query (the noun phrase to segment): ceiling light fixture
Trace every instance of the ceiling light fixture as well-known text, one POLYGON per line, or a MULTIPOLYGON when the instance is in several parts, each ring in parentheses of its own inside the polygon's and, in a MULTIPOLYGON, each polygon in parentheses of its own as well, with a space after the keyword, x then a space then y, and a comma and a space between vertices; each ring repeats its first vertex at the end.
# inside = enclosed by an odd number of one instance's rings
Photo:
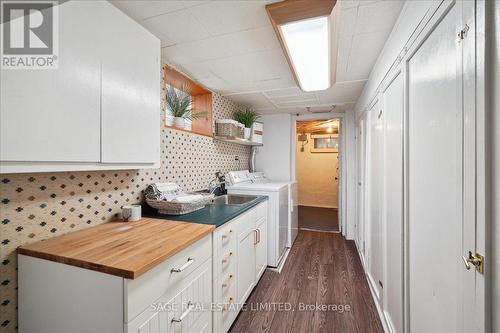
POLYGON ((301 89, 308 92, 329 89, 331 80, 330 77, 330 43, 329 24, 328 17, 321 17, 280 25, 280 29, 287 52, 290 58, 291 64, 299 82, 301 89))
POLYGON ((296 81, 300 88, 304 91, 318 91, 328 89, 332 83, 331 55, 330 16, 337 0, 286 0, 280 2, 266 5, 266 9, 274 29, 296 81))

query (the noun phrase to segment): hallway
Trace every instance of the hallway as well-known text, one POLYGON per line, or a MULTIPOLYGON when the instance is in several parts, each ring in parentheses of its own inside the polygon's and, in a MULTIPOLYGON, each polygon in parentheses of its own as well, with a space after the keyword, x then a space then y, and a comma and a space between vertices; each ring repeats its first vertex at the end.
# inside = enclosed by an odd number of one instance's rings
POLYGON ((249 298, 247 304, 247 309, 241 312, 230 331, 235 332, 355 332, 371 333, 384 332, 376 310, 354 242, 344 240, 340 234, 300 231, 281 274, 267 270, 249 298), (303 310, 303 305, 317 305, 329 306, 331 310, 303 310), (287 307, 293 309, 287 312, 287 307), (345 311, 340 310, 343 305, 345 311))

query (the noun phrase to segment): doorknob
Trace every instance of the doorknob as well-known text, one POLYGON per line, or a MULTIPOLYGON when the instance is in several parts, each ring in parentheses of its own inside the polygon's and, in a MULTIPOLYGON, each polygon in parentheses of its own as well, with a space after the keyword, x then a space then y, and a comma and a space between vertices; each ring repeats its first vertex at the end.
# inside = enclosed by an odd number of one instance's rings
POLYGON ((470 250, 468 256, 469 257, 463 256, 462 258, 466 269, 470 271, 471 266, 469 265, 471 264, 476 267, 476 270, 480 273, 484 273, 484 257, 481 255, 477 253, 474 256, 470 250))

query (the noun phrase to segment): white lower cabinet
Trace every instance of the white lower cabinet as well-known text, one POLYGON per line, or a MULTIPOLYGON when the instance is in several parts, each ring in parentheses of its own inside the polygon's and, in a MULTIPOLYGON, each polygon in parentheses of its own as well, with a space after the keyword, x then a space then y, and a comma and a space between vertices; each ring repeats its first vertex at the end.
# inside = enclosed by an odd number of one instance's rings
POLYGON ((149 333, 160 332, 164 333, 177 332, 211 332, 212 318, 210 307, 212 296, 211 291, 212 279, 211 260, 207 260, 198 268, 190 274, 188 278, 181 281, 180 288, 174 296, 163 296, 153 303, 144 311, 127 325, 126 332, 131 333, 149 333))
POLYGON ((267 266, 267 201, 254 207, 220 227, 211 234, 196 242, 135 279, 130 279, 20 254, 18 258, 19 280, 19 332, 51 333, 55 332, 160 333, 172 333, 227 332, 267 266), (52 300, 47 307, 47 299, 52 300))
POLYGON ((19 279, 19 332, 53 333, 57 332, 156 333, 187 332, 191 333, 212 332, 213 327, 211 306, 213 298, 212 291, 213 278, 212 249, 212 235, 208 235, 137 278, 132 280, 112 275, 24 255, 18 255, 19 279), (46 306, 49 298, 51 306, 46 306))
POLYGON ((264 272, 267 266, 267 201, 260 204, 220 227, 214 233, 214 253, 213 257, 214 263, 214 280, 213 291, 215 308, 213 313, 214 319, 214 332, 220 333, 228 331, 248 297, 264 272))

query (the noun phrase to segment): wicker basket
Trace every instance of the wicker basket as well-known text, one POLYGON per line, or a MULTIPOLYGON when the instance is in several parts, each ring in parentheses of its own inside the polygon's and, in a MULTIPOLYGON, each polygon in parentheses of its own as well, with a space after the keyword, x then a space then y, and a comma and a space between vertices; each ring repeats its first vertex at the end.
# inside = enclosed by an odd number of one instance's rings
POLYGON ((239 123, 234 120, 230 119, 219 119, 221 120, 216 120, 216 134, 217 136, 228 137, 238 137, 239 135, 239 129, 238 124, 239 123))
POLYGON ((189 213, 203 208, 213 199, 214 195, 212 194, 203 194, 203 198, 192 202, 186 203, 181 203, 164 200, 158 200, 158 199, 146 196, 146 200, 147 204, 153 208, 158 209, 159 214, 176 215, 180 215, 189 213))

